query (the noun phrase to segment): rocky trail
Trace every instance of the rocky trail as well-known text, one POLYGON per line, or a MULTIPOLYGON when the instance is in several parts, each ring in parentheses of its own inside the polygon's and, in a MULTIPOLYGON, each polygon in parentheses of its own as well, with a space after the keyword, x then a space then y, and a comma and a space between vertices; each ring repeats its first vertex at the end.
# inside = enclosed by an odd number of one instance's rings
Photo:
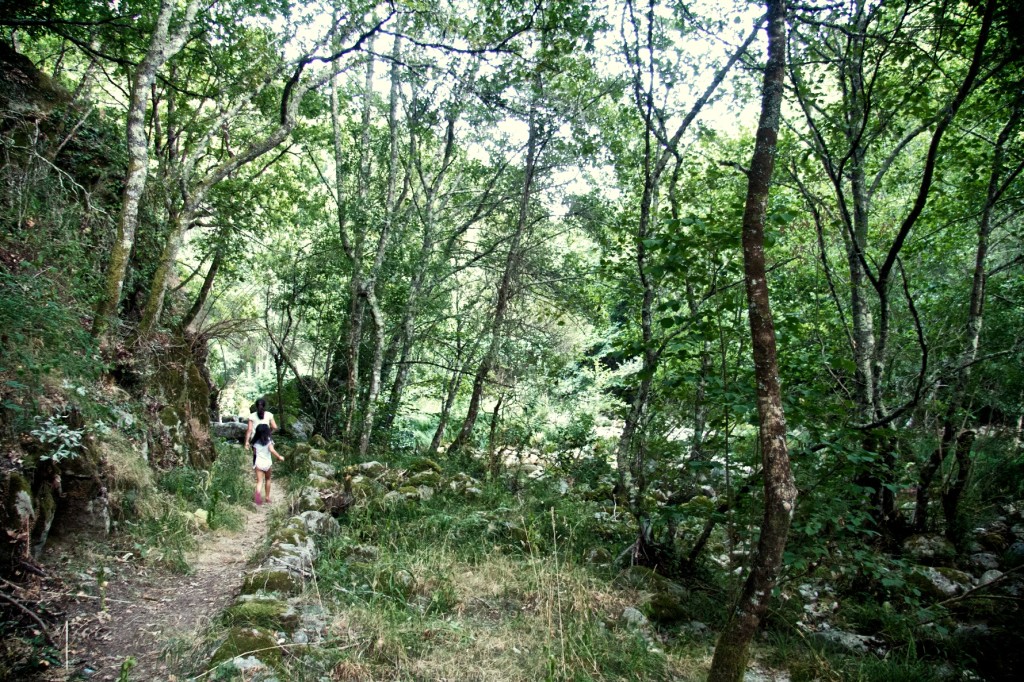
POLYGON ((271 504, 247 509, 244 513, 244 528, 240 531, 219 530, 203 538, 198 548, 188 559, 193 572, 184 575, 161 569, 140 566, 129 556, 120 558, 109 570, 102 608, 99 599, 69 596, 63 607, 67 615, 67 639, 62 631, 54 643, 66 647, 69 667, 54 671, 46 679, 73 679, 116 680, 123 668, 130 668, 129 680, 176 680, 173 650, 177 641, 185 652, 195 634, 209 625, 212 619, 232 601, 241 586, 248 560, 266 537, 268 520, 272 509, 283 506, 284 491, 278 490, 271 504), (169 661, 164 654, 171 650, 169 661))

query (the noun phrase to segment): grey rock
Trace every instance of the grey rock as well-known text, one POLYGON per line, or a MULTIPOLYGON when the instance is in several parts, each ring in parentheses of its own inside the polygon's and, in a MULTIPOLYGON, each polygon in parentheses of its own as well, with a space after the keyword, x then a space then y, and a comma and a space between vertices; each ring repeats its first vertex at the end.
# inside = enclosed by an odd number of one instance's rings
POLYGON ((986 585, 991 583, 999 578, 1003 576, 1003 572, 996 570, 986 570, 982 575, 979 580, 979 585, 986 585))
POLYGON ((383 464, 377 461, 372 461, 361 463, 356 465, 356 469, 363 475, 372 478, 376 478, 385 472, 386 468, 383 464))
POLYGON ((620 617, 620 622, 628 628, 643 628, 648 624, 648 620, 641 611, 633 607, 626 607, 623 611, 620 617))
POLYGON ((215 422, 210 424, 210 429, 211 435, 215 437, 232 441, 242 442, 248 429, 248 423, 226 422, 215 422))
POLYGON ((852 654, 868 654, 880 644, 872 637, 839 630, 830 629, 813 633, 812 638, 835 650, 852 654))
POLYGON ((926 593, 936 598, 949 598, 962 593, 971 587, 972 582, 970 576, 954 569, 929 567, 919 567, 910 577, 910 582, 926 593))
POLYGON ((315 460, 311 460, 310 464, 312 469, 321 476, 328 478, 332 478, 337 474, 337 469, 328 463, 315 460))
POLYGON ((299 514, 297 518, 301 519, 303 523, 309 532, 319 536, 328 537, 332 537, 340 532, 340 525, 338 521, 328 514, 322 512, 309 510, 299 514))
POLYGON ((971 565, 980 571, 985 571, 994 570, 999 568, 999 562, 998 557, 993 553, 985 552, 973 553, 969 558, 971 565))
POLYGON ((921 534, 912 536, 903 543, 903 552, 916 563, 932 566, 941 566, 950 565, 956 554, 955 548, 949 540, 942 536, 921 534))
POLYGON ((1009 546, 1003 556, 1003 562, 1006 567, 1010 569, 1016 568, 1024 564, 1024 541, 1016 541, 1009 546))

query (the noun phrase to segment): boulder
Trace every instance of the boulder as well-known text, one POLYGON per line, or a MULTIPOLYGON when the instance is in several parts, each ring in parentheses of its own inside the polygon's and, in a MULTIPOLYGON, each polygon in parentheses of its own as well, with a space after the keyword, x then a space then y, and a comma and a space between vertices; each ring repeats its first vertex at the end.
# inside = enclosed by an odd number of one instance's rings
POLYGON ((408 484, 414 486, 427 486, 435 488, 439 487, 441 483, 441 478, 440 474, 432 470, 427 470, 416 473, 409 477, 408 484))
POLYGON ((314 535, 324 537, 332 537, 340 532, 340 525, 338 521, 330 515, 316 511, 305 511, 294 518, 301 519, 307 530, 314 535))
POLYGON ((242 588, 242 594, 253 594, 259 592, 274 592, 284 594, 299 594, 302 589, 302 583, 299 577, 286 570, 278 569, 260 569, 245 576, 242 588))
POLYGON ((642 629, 648 625, 648 619, 640 610, 634 607, 626 607, 620 617, 619 622, 628 629, 642 629))
POLYGON ((968 559, 972 567, 981 572, 997 569, 999 568, 999 562, 998 557, 993 553, 985 552, 973 553, 968 559))
POLYGON ((918 569, 910 574, 908 582, 918 588, 925 594, 935 599, 943 599, 953 597, 963 593, 972 586, 972 578, 967 574, 953 569, 941 567, 918 567, 918 569))
POLYGON ((365 462, 355 465, 356 471, 364 476, 371 478, 377 478, 385 472, 386 468, 383 464, 377 461, 371 461, 369 462, 365 462))
POLYGON ((996 570, 986 570, 981 576, 979 580, 979 585, 985 585, 989 584, 1003 576, 1003 572, 996 570))
POLYGON ((210 431, 212 436, 234 442, 243 443, 248 427, 247 423, 227 422, 214 422, 210 424, 210 431))
POLYGON ((857 655, 862 655, 870 653, 879 647, 880 642, 873 637, 834 629, 829 629, 812 633, 811 639, 824 645, 829 649, 836 652, 857 655))
POLYGON ((278 665, 281 660, 281 651, 278 647, 275 636, 271 632, 257 628, 236 627, 229 630, 224 640, 216 650, 211 659, 211 668, 251 653, 260 661, 270 665, 278 665))
POLYGON ((1009 570, 1024 565, 1024 541, 1017 541, 1010 544, 1003 555, 1003 563, 1009 570))
POLYGON ((299 614, 287 603, 274 597, 262 595, 245 594, 240 596, 238 600, 224 611, 222 617, 225 623, 234 626, 246 626, 290 633, 294 631, 299 625, 299 614))
POLYGON ((417 473, 432 471, 438 474, 442 474, 442 469, 440 465, 432 459, 426 458, 422 458, 412 462, 408 467, 410 472, 417 473))
POLYGON ((314 472, 319 475, 326 478, 334 478, 337 473, 337 469, 333 466, 325 462, 314 459, 310 464, 311 467, 314 472))
POLYGON ((688 591, 677 583, 658 574, 649 568, 641 566, 632 566, 620 575, 617 582, 621 585, 647 593, 649 597, 643 607, 646 614, 652 621, 663 624, 677 623, 685 619, 687 614, 688 591))
POLYGON ((910 559, 916 563, 929 566, 947 566, 951 564, 956 554, 955 546, 944 536, 928 534, 913 535, 903 543, 903 551, 910 559))

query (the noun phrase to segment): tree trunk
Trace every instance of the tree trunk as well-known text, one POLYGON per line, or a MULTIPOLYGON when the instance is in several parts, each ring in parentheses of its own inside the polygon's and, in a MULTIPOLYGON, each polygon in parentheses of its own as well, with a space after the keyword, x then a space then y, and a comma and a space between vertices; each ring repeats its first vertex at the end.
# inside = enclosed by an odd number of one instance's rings
POLYGON ((128 159, 128 169, 122 196, 122 206, 115 240, 106 273, 103 294, 98 304, 92 332, 102 345, 106 343, 106 335, 110 325, 116 315, 138 224, 138 210, 147 179, 149 157, 145 126, 145 116, 150 90, 160 68, 182 48, 198 9, 199 0, 189 0, 182 22, 174 33, 170 35, 170 21, 177 3, 162 0, 154 31, 146 54, 136 70, 128 110, 126 132, 128 159))
MULTIPOLYGON (((1006 184, 1002 178, 1006 143, 1021 121, 1024 104, 1019 97, 1015 102, 1010 118, 1001 131, 994 146, 992 164, 985 202, 978 227, 976 252, 967 322, 967 333, 956 376, 944 415, 942 435, 940 443, 920 472, 915 510, 914 526, 920 533, 926 529, 931 485, 935 475, 950 452, 956 450, 958 462, 961 458, 957 419, 969 383, 971 368, 977 357, 983 323, 986 285, 986 268, 990 237, 993 226, 992 215, 997 201, 1006 188, 1006 184)), ((954 515, 946 514, 947 534, 956 536, 955 504, 953 505, 954 515)))
MULTIPOLYGON (((435 455, 440 447, 447 425, 451 411, 461 385, 463 372, 458 369, 454 369, 447 385, 446 395, 444 399, 439 417, 439 422, 436 430, 428 450, 429 455, 435 455)), ((468 369, 467 365, 464 369, 468 369)))
POLYGON ((396 196, 399 163, 398 152, 398 102, 400 95, 401 38, 396 33, 392 50, 391 81, 388 122, 389 126, 390 148, 385 214, 372 267, 364 287, 364 293, 374 327, 371 373, 369 388, 360 435, 359 455, 366 456, 373 430, 377 400, 380 390, 382 362, 385 335, 383 314, 376 296, 376 281, 380 273, 397 213, 396 196))
POLYGON ((200 314, 206 306, 215 280, 223 261, 223 248, 218 246, 215 252, 213 260, 202 285, 199 293, 193 305, 183 318, 181 325, 187 333, 193 335, 197 332, 200 322, 200 314))
POLYGON ((758 545, 751 569, 737 604, 716 646, 709 677, 709 682, 739 682, 744 676, 750 643, 765 612, 780 569, 797 493, 790 468, 776 354, 776 341, 767 285, 764 246, 764 227, 775 156, 784 86, 786 35, 786 0, 767 0, 768 26, 768 59, 765 71, 761 113, 749 175, 748 191, 743 219, 743 244, 746 290, 748 302, 759 419, 759 429, 764 477, 764 513, 758 545))
POLYGON ((492 480, 496 480, 501 471, 501 463, 498 454, 497 433, 501 407, 505 396, 503 392, 499 396, 492 413, 488 440, 489 470, 492 480))
MULTIPOLYGON (((370 144, 370 128, 375 60, 372 53, 373 43, 371 42, 368 56, 363 93, 362 124, 360 146, 360 159, 357 189, 359 223, 351 249, 352 274, 349 289, 350 301, 348 347, 346 361, 347 370, 344 438, 348 441, 352 439, 358 403, 360 385, 359 378, 359 360, 362 335, 363 307, 362 254, 368 216, 364 211, 368 195, 371 169, 370 144)), ((337 158, 340 141, 341 128, 335 116, 336 173, 339 197, 342 189, 341 168, 337 158)), ((341 225, 343 236, 346 229, 341 225)))
POLYGON ((541 91, 541 78, 539 70, 534 77, 532 100, 529 113, 527 150, 523 186, 519 202, 517 222, 510 244, 501 281, 498 288, 489 346, 475 376, 469 407, 459 433, 449 449, 451 455, 457 454, 469 441, 478 416, 485 382, 498 357, 504 333, 504 324, 520 256, 520 243, 529 223, 530 202, 532 197, 534 180, 541 148, 542 124, 538 121, 537 100, 541 91))

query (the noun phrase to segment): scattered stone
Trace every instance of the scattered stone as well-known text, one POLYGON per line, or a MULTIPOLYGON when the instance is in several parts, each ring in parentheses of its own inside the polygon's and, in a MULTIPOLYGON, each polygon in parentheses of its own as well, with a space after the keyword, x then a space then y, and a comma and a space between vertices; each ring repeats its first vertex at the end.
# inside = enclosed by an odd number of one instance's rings
POLYGON ((325 462, 315 460, 311 460, 310 465, 314 472, 325 478, 333 478, 337 473, 337 469, 333 466, 325 462))
POLYGON ((315 434, 308 438, 308 443, 310 447, 319 449, 323 449, 327 447, 327 442, 321 434, 315 434))
POLYGON ((999 568, 999 562, 998 557, 993 553, 985 552, 973 553, 969 558, 971 565, 982 572, 997 569, 999 568))
POLYGON ((301 579, 287 570, 279 569, 261 569, 246 576, 242 588, 242 594, 250 594, 258 592, 274 592, 284 594, 296 594, 302 591, 301 579))
POLYGON ((621 574, 617 580, 620 584, 651 594, 643 608, 646 614, 652 621, 664 624, 677 623, 686 617, 686 607, 689 597, 688 591, 681 585, 658 574, 649 568, 640 566, 632 566, 621 574))
POLYGON ((1016 541, 1009 546, 1003 556, 1003 562, 1007 569, 1012 569, 1024 565, 1024 541, 1016 541))
POLYGON ((626 607, 623 611, 619 619, 622 624, 628 628, 633 629, 641 629, 648 625, 648 619, 639 609, 632 607, 626 607))
POLYGON ((588 550, 585 556, 585 562, 596 565, 605 565, 610 564, 613 558, 609 550, 603 547, 599 547, 588 550))
POLYGON ((913 562, 929 566, 947 566, 951 564, 956 554, 955 546, 943 536, 922 534, 912 536, 903 543, 903 551, 913 562))
POLYGON ((420 500, 425 501, 430 500, 434 496, 435 492, 434 488, 429 486, 423 485, 419 485, 417 489, 420 500))
POLYGON ((828 648, 838 652, 859 655, 867 654, 878 648, 880 644, 874 637, 862 635, 841 630, 829 629, 812 633, 811 637, 828 648))
POLYGON ((216 666, 227 661, 249 654, 256 654, 258 659, 268 665, 277 665, 281 659, 281 652, 278 647, 276 639, 272 633, 256 628, 231 628, 222 644, 218 647, 211 660, 211 666, 216 666))
POLYGON ((1003 576, 1003 572, 994 569, 992 570, 988 570, 983 573, 979 580, 979 585, 986 585, 991 583, 1003 576))
POLYGON ((334 481, 316 472, 309 473, 307 485, 317 490, 329 490, 334 488, 338 485, 334 481))

